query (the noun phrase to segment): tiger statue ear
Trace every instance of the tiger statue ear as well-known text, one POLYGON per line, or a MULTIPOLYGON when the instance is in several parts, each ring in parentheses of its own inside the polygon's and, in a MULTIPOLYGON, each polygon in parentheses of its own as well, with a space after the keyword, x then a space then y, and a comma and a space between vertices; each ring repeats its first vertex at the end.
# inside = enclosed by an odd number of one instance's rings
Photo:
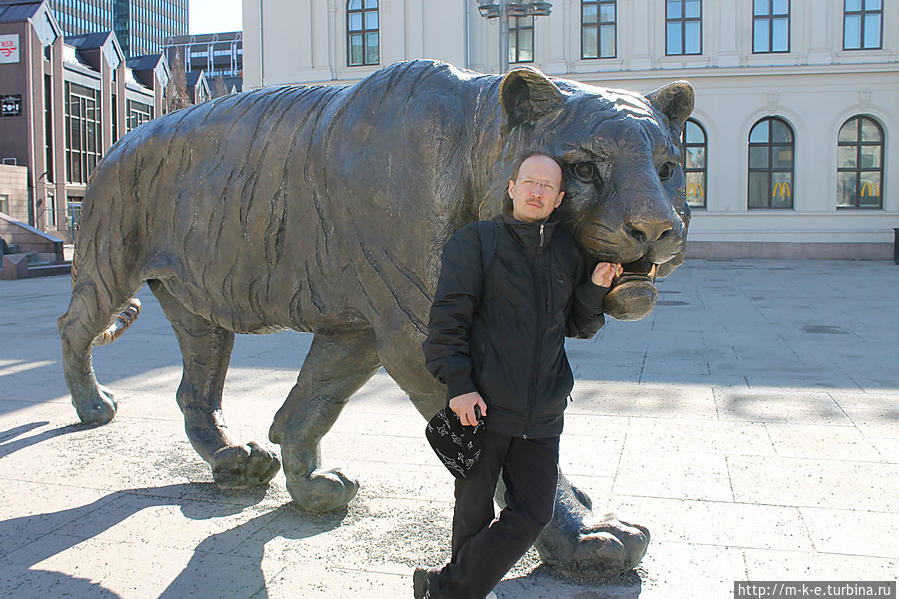
POLYGON ((503 78, 499 92, 501 105, 507 117, 507 124, 511 128, 524 123, 533 123, 543 116, 561 108, 565 101, 565 96, 562 92, 551 80, 538 70, 530 67, 520 67, 509 71, 503 78))
POLYGON ((668 119, 669 126, 679 137, 683 130, 686 121, 693 111, 695 94, 691 84, 686 81, 677 81, 661 87, 645 95, 655 110, 665 115, 668 119))

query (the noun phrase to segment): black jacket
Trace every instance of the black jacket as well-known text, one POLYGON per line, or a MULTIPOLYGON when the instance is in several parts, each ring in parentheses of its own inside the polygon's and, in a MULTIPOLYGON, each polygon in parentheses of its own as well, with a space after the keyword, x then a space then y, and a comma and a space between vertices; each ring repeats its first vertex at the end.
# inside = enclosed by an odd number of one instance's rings
POLYGON ((430 312, 428 337, 423 346, 428 370, 448 387, 448 398, 478 390, 487 404, 487 429, 524 438, 557 436, 562 431, 564 411, 574 378, 564 350, 564 337, 591 338, 604 323, 601 303, 608 288, 597 286, 589 279, 584 259, 570 234, 550 218, 546 223, 522 223, 505 214, 494 219, 498 223, 495 255, 485 276, 477 224, 469 224, 454 235, 445 247, 437 292, 430 312))

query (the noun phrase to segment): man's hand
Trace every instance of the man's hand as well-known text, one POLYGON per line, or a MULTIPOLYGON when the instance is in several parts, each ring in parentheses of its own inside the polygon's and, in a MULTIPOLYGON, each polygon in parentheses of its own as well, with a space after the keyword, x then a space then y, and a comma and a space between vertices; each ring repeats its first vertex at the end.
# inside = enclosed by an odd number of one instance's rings
POLYGON ((592 274, 591 279, 594 284, 603 287, 610 287, 615 276, 619 275, 623 272, 623 268, 621 264, 617 263, 600 262, 596 266, 592 274))
POLYGON ((480 394, 476 392, 470 392, 452 398, 449 403, 449 407, 458 417, 462 425, 467 426, 474 426, 478 423, 474 410, 475 405, 480 406, 481 414, 486 416, 487 412, 487 406, 480 394))

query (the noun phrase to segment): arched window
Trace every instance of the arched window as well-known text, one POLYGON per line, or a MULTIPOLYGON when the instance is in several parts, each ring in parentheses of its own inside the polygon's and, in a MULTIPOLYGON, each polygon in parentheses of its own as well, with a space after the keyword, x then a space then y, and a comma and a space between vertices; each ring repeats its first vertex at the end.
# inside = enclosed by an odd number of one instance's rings
POLYGON ((686 198, 688 205, 694 208, 706 208, 706 181, 707 165, 706 161, 707 151, 707 138, 703 127, 695 119, 687 119, 681 141, 684 170, 686 178, 686 198))
POLYGON ((840 129, 838 136, 837 208, 882 208, 883 161, 884 139, 883 130, 877 122, 870 118, 862 116, 855 116, 846 121, 840 129))
POLYGON ((752 127, 749 137, 749 170, 748 208, 753 209, 793 209, 793 198, 795 194, 794 181, 794 137, 790 125, 779 117, 767 117, 759 121, 752 127))
POLYGON ((347 62, 349 66, 379 65, 379 23, 378 0, 348 0, 347 7, 347 62))

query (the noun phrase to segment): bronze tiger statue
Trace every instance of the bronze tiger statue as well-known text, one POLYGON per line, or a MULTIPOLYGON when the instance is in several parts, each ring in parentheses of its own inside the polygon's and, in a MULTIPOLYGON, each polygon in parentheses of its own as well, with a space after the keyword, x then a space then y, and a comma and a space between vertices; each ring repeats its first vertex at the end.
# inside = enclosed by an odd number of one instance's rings
MULTIPOLYGON (((421 348, 445 242, 465 224, 499 214, 512 164, 525 150, 537 150, 558 157, 567 175, 567 193, 559 212, 591 260, 623 263, 627 273, 606 298, 605 312, 623 320, 642 318, 652 309, 657 294, 651 279, 668 274, 682 263, 689 217, 679 138, 694 104, 689 83, 676 81, 645 96, 549 77, 531 68, 516 68, 504 76, 478 74, 435 61, 394 63, 350 87, 288 86, 251 91, 210 101, 149 121, 121 139, 97 167, 84 201, 69 310, 59 319, 65 378, 82 422, 104 424, 115 416, 116 403, 109 391, 97 383, 91 363, 91 346, 115 339, 136 315, 140 304, 131 297, 146 281, 176 332, 185 365, 177 396, 190 442, 211 468, 216 483, 228 488, 267 484, 279 470, 279 457, 257 444, 240 445, 229 436, 221 413, 222 391, 235 333, 259 334, 288 329, 315 334, 296 383, 271 424, 269 439, 280 446, 289 493, 301 507, 319 512, 343 508, 355 495, 359 484, 338 469, 323 469, 318 445, 354 393, 382 366, 426 419, 445 405, 445 389, 427 373, 421 348)), ((554 518, 536 544, 542 560, 564 573, 590 577, 625 571, 640 563, 650 538, 645 527, 593 514, 590 499, 561 475, 554 518)))

